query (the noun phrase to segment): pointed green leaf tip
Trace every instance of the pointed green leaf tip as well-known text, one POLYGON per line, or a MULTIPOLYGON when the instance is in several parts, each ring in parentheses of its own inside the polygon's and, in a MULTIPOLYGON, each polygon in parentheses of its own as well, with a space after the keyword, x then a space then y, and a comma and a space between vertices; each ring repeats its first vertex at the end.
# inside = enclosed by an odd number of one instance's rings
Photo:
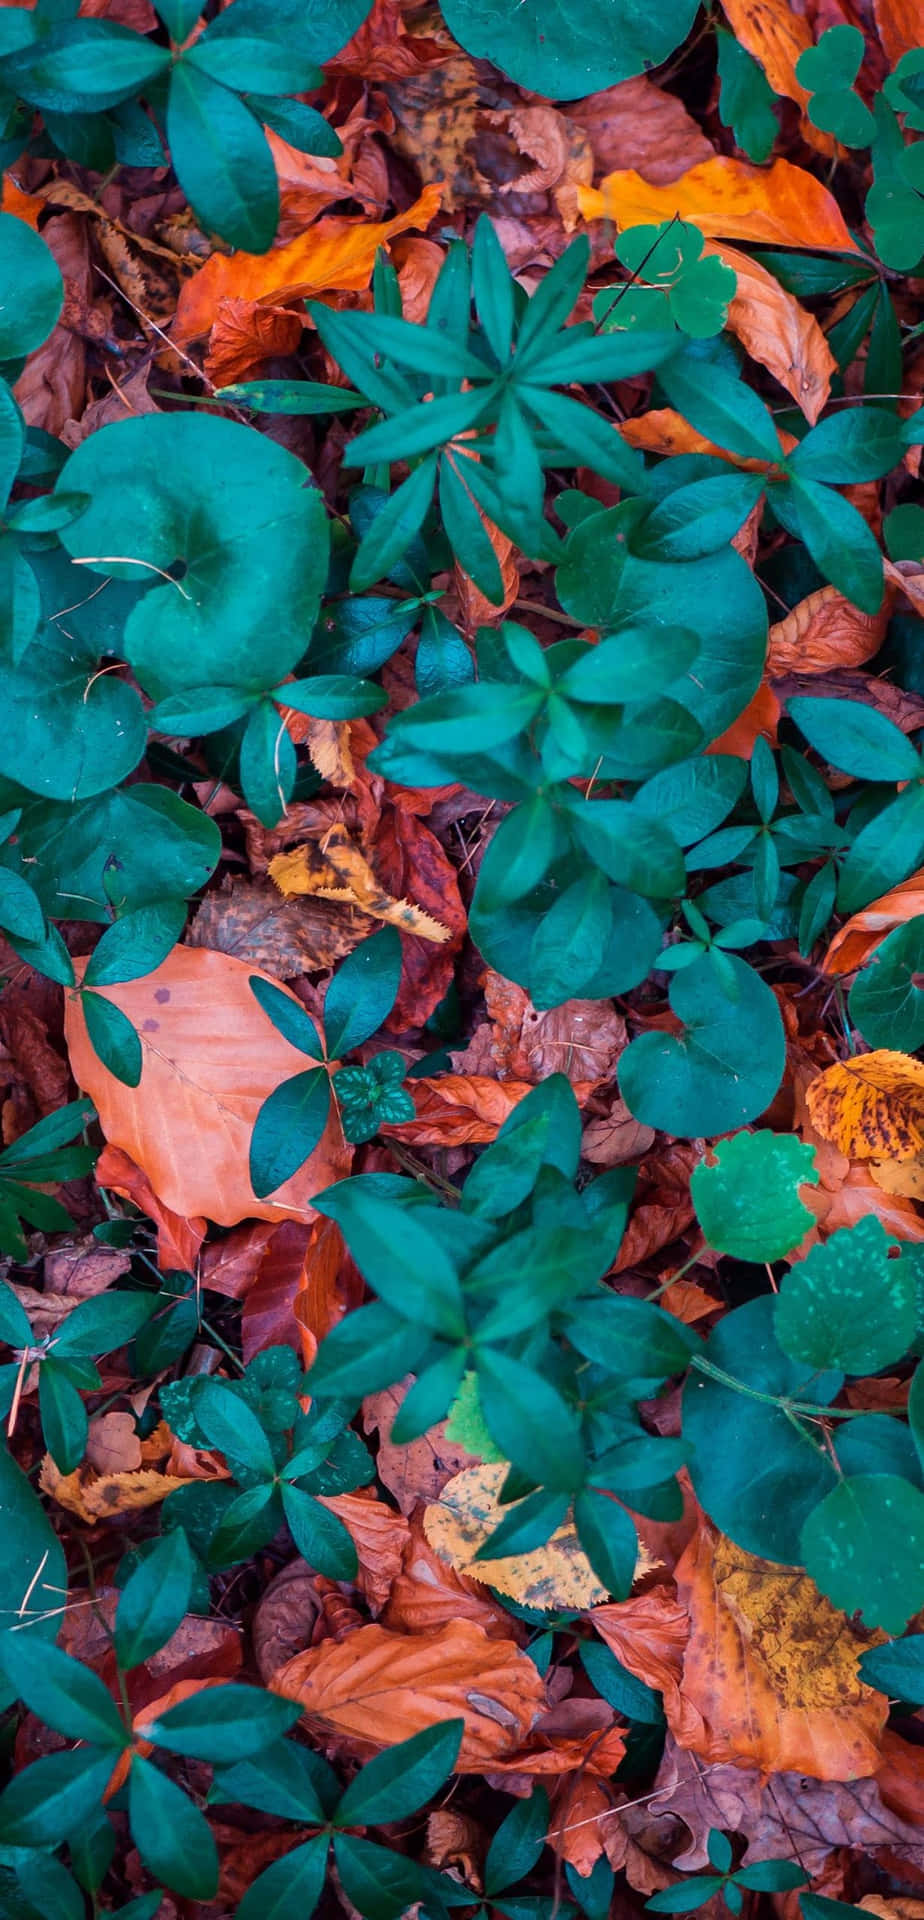
POLYGON ((738 1133, 715 1146, 716 1164, 699 1163, 691 1178, 691 1193, 704 1236, 712 1249, 752 1262, 773 1262, 794 1250, 814 1222, 812 1214, 799 1197, 798 1188, 803 1183, 818 1184, 819 1175, 815 1165, 815 1150, 792 1136, 763 1131, 738 1133))

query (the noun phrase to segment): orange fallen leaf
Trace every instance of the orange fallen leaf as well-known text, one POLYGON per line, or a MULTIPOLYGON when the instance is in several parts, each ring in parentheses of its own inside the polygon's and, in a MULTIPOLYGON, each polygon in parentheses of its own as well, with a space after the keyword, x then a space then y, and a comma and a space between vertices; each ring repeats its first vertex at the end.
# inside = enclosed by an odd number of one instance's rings
POLYGON ((425 227, 440 209, 442 189, 439 183, 430 183, 407 211, 386 222, 357 221, 337 216, 323 217, 292 241, 261 256, 237 251, 227 255, 216 253, 181 287, 171 338, 182 346, 208 333, 216 320, 220 301, 228 298, 278 306, 334 290, 361 291, 369 284, 378 248, 410 227, 425 227))
POLYGON ((788 672, 810 673, 861 666, 876 654, 883 642, 891 611, 892 595, 887 591, 879 611, 873 615, 862 612, 832 586, 827 584, 806 596, 783 618, 770 626, 766 673, 771 679, 788 672))
POLYGON ((309 843, 275 856, 269 866, 270 876, 285 898, 307 894, 334 901, 342 901, 409 934, 438 943, 450 939, 450 930, 408 899, 397 900, 381 886, 370 864, 341 823, 336 822, 326 830, 318 843, 309 843))
POLYGON ((205 366, 206 375, 216 387, 220 387, 250 378, 270 357, 290 355, 298 350, 304 323, 304 317, 281 306, 260 305, 239 297, 224 297, 219 300, 210 334, 205 366))
POLYGON ((453 1145, 484 1144, 491 1142, 520 1100, 532 1090, 532 1083, 520 1081, 499 1082, 487 1076, 458 1073, 419 1078, 408 1083, 417 1113, 414 1120, 381 1128, 383 1136, 414 1144, 453 1145))
POLYGON ((9 173, 4 173, 2 179, 2 200, 0 200, 0 211, 18 218, 37 231, 39 217, 44 210, 46 204, 43 197, 27 193, 19 188, 9 173))
POLYGON ((890 64, 894 67, 906 52, 919 49, 924 45, 924 9, 920 0, 873 0, 873 13, 882 47, 890 64))
POLYGON ((877 1216, 891 1240, 914 1242, 924 1241, 924 1220, 912 1200, 898 1195, 887 1195, 875 1180, 868 1165, 853 1162, 840 1184, 804 1189, 805 1202, 815 1217, 819 1230, 827 1236, 842 1228, 854 1226, 858 1221, 872 1213, 877 1216))
POLYGON ((761 66, 774 93, 793 99, 803 110, 803 136, 822 153, 833 154, 836 149, 832 137, 814 126, 805 113, 810 96, 796 77, 795 68, 799 56, 815 43, 807 19, 786 0, 723 0, 723 9, 732 32, 739 43, 761 66))
POLYGON ((713 754, 731 754, 750 760, 757 737, 763 737, 774 747, 777 741, 777 729, 781 712, 781 703, 771 687, 764 680, 743 710, 721 735, 706 746, 705 752, 713 754))
POLYGON ((321 1497, 321 1503, 340 1518, 353 1539, 359 1564, 357 1584, 373 1615, 379 1614, 387 1602, 394 1582, 401 1568, 409 1534, 408 1521, 378 1498, 365 1498, 361 1493, 348 1493, 321 1497))
POLYGON ((198 1255, 207 1231, 207 1220, 202 1216, 187 1219, 165 1206, 154 1192, 149 1179, 125 1152, 107 1142, 94 1170, 97 1184, 126 1198, 157 1225, 157 1262, 162 1272, 190 1272, 195 1270, 198 1255))
POLYGON ((806 1102, 810 1120, 819 1133, 851 1159, 909 1161, 924 1153, 924 1063, 904 1052, 881 1049, 830 1066, 807 1087, 806 1102))
POLYGON ((134 1417, 131 1413, 113 1410, 90 1419, 85 1455, 85 1459, 94 1470, 101 1473, 135 1471, 142 1466, 142 1446, 137 1431, 134 1417))
MULTIPOLYGON (((454 577, 464 632, 470 638, 481 625, 497 625, 518 595, 520 581, 519 566, 513 541, 490 521, 478 503, 474 502, 500 568, 503 592, 500 602, 489 601, 456 559, 454 563, 454 577)), ((464 461, 450 459, 450 463, 464 485, 464 461)))
POLYGON ((879 1762, 879 1744, 888 1714, 888 1701, 857 1678, 857 1657, 885 1636, 852 1628, 845 1615, 835 1609, 805 1573, 752 1556, 705 1524, 689 1545, 675 1571, 678 1597, 690 1616, 690 1635, 684 1655, 680 1690, 685 1710, 681 1729, 671 1721, 677 1710, 671 1695, 665 1695, 665 1713, 677 1739, 709 1762, 801 1774, 821 1780, 849 1780, 874 1772, 879 1762))
POLYGON ((704 252, 720 257, 736 274, 736 292, 728 308, 727 326, 735 333, 751 358, 765 366, 791 395, 811 424, 815 424, 828 398, 837 363, 817 319, 761 264, 727 244, 707 241, 704 252))
POLYGON ((107 1071, 91 1047, 78 994, 66 998, 65 1032, 74 1078, 94 1102, 106 1140, 123 1150, 147 1174, 156 1195, 170 1210, 187 1218, 201 1214, 224 1226, 246 1219, 310 1219, 312 1195, 349 1171, 350 1155, 335 1123, 330 1122, 309 1161, 269 1200, 257 1200, 248 1179, 248 1152, 253 1125, 261 1104, 281 1081, 305 1070, 306 1058, 271 1025, 248 986, 252 974, 271 978, 230 955, 178 946, 154 972, 140 979, 98 989, 128 1016, 142 1041, 143 1067, 138 1088, 127 1088, 107 1071))
POLYGON ((889 932, 924 913, 924 868, 920 870, 852 916, 833 937, 822 962, 822 970, 828 974, 843 975, 854 972, 864 963, 889 932))
POLYGON ((696 165, 669 186, 653 187, 634 169, 609 174, 598 188, 577 188, 580 209, 585 219, 610 219, 621 229, 635 225, 662 222, 676 216, 694 223, 707 238, 739 239, 771 245, 808 248, 814 251, 858 252, 834 198, 812 174, 781 158, 765 169, 731 158, 719 156, 696 165))
POLYGON ((687 1612, 670 1589, 661 1585, 641 1595, 595 1607, 589 1615, 590 1622, 619 1661, 638 1679, 671 1701, 676 1715, 679 1710, 679 1687, 683 1665, 683 1656, 690 1634, 690 1620, 687 1612))
POLYGON ((295 1656, 271 1677, 273 1690, 302 1704, 307 1729, 330 1750, 365 1758, 448 1718, 461 1717, 466 1721, 457 1770, 477 1772, 521 1746, 545 1703, 545 1686, 534 1664, 512 1640, 497 1640, 469 1620, 458 1620, 436 1631, 406 1636, 372 1623, 351 1633, 343 1643, 330 1640, 295 1656))
POLYGON ((410 1520, 409 1536, 402 1567, 395 1580, 382 1620, 382 1625, 412 1635, 436 1631, 460 1619, 470 1621, 482 1628, 490 1638, 508 1641, 518 1632, 517 1624, 476 1578, 458 1571, 439 1555, 426 1539, 420 1509, 410 1520))

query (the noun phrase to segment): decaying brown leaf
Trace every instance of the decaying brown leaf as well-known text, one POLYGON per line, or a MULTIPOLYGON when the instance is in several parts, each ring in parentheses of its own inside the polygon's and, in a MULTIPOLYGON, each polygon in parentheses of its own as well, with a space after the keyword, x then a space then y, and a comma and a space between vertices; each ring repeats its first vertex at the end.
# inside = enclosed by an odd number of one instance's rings
POLYGON ((379 1478, 392 1494, 402 1514, 409 1515, 420 1502, 432 1501, 451 1477, 473 1462, 473 1457, 445 1436, 445 1423, 438 1424, 414 1441, 401 1445, 392 1440, 390 1431, 411 1382, 410 1376, 402 1383, 365 1397, 362 1409, 362 1425, 367 1435, 377 1433, 376 1467, 379 1478))
POLYGON ((187 1483, 186 1479, 148 1468, 131 1471, 98 1473, 86 1463, 68 1475, 62 1475, 47 1453, 42 1462, 39 1480, 41 1491, 88 1524, 147 1508, 160 1503, 170 1492, 187 1483))
POLYGON ((351 951, 368 932, 368 920, 356 909, 310 897, 285 899, 270 880, 226 879, 219 891, 208 894, 198 907, 185 939, 187 945, 230 954, 285 981, 302 974, 326 970, 351 951))
POLYGON ((805 596, 784 618, 770 625, 766 672, 770 679, 789 672, 807 674, 842 667, 853 668, 861 666, 878 652, 884 639, 891 611, 892 595, 887 593, 878 612, 873 615, 861 612, 831 585, 826 585, 805 596))
POLYGON ((269 870, 271 878, 285 898, 313 894, 323 900, 341 902, 417 937, 439 943, 450 939, 449 929, 407 899, 397 900, 381 886, 369 863, 342 824, 334 822, 327 830, 319 844, 308 843, 271 859, 269 870))

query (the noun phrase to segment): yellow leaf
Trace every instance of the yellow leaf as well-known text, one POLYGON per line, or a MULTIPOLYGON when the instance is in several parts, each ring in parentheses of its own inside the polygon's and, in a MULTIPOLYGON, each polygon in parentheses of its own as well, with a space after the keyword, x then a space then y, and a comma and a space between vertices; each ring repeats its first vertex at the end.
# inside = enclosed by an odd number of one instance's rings
POLYGON ((88 1524, 157 1504, 171 1492, 188 1483, 187 1479, 173 1476, 151 1468, 99 1474, 85 1464, 68 1475, 61 1474, 50 1455, 43 1457, 39 1478, 40 1490, 88 1524))
POLYGON ((306 894, 334 901, 343 901, 409 934, 440 943, 450 938, 450 930, 409 900, 397 900, 381 887, 370 865, 341 823, 335 823, 325 831, 320 844, 308 843, 276 856, 270 863, 269 874, 285 897, 306 894))
POLYGON ((924 1064, 909 1054, 890 1050, 878 1050, 829 1067, 810 1084, 805 1095, 811 1122, 824 1139, 831 1142, 849 1159, 908 1162, 924 1154, 924 1064))
MULTIPOLYGON (((507 1462, 493 1462, 462 1470, 443 1487, 438 1500, 424 1510, 424 1530, 431 1547, 458 1571, 487 1584, 520 1604, 539 1609, 586 1609, 610 1598, 594 1573, 578 1541, 573 1522, 569 1516, 542 1547, 526 1553, 494 1559, 475 1560, 478 1549, 517 1503, 500 1507, 498 1497, 509 1470, 507 1462)), ((657 1565, 640 1545, 635 1578, 657 1565)))
POLYGON ((679 218, 693 222, 706 237, 851 253, 858 252, 834 198, 812 174, 780 158, 767 169, 721 155, 698 164, 668 186, 655 186, 631 169, 609 173, 598 188, 576 188, 580 211, 585 219, 608 218, 621 228, 679 218))
POLYGON ((871 1162, 870 1172, 874 1181, 885 1192, 924 1202, 924 1157, 917 1155, 914 1159, 905 1161, 885 1160, 871 1162))

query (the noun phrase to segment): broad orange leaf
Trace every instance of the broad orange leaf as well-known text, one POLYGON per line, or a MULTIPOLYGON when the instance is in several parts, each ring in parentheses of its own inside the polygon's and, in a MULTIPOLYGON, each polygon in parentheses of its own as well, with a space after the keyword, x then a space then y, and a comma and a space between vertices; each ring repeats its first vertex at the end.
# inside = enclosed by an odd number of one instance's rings
POLYGON ((609 174, 598 188, 577 188, 580 209, 585 219, 605 218, 614 221, 620 229, 640 224, 663 222, 676 215, 695 224, 708 237, 745 240, 769 245, 853 253, 858 251, 834 198, 813 175, 781 158, 765 169, 731 158, 717 156, 694 167, 669 186, 654 187, 632 169, 609 174))
POLYGON ((914 874, 855 914, 842 926, 831 941, 822 963, 824 973, 840 975, 851 973, 861 966, 889 932, 917 916, 924 915, 924 868, 914 874))
POLYGON ((878 613, 872 615, 862 612, 832 586, 826 584, 802 599, 782 620, 770 625, 766 672, 770 678, 790 672, 809 673, 861 666, 876 654, 883 642, 891 611, 892 595, 888 588, 878 613))
POLYGON ((163 1272, 193 1272, 207 1231, 207 1220, 202 1216, 185 1218, 164 1205, 155 1193, 147 1176, 124 1151, 107 1143, 96 1163, 94 1174, 97 1184, 128 1199, 157 1226, 157 1263, 163 1272))
POLYGON ((707 242, 705 253, 718 255, 736 274, 737 288, 728 310, 728 328, 737 335, 749 355, 767 368, 794 399, 812 425, 816 422, 829 396, 831 379, 838 365, 817 319, 761 264, 727 244, 707 242))
POLYGON ((302 1704, 308 1730, 341 1753, 365 1758, 448 1718, 464 1717, 465 1728, 457 1770, 477 1772, 520 1747, 545 1704, 545 1686, 534 1664, 512 1640, 496 1640, 470 1621, 458 1620, 436 1631, 407 1636, 373 1623, 354 1631, 341 1643, 329 1640, 294 1657, 271 1677, 273 1690, 302 1704))
POLYGON ((145 1172, 157 1197, 171 1210, 186 1217, 202 1215, 223 1226, 247 1219, 309 1219, 311 1196, 347 1173, 351 1157, 335 1120, 329 1122, 320 1143, 303 1167, 271 1199, 257 1200, 247 1170, 250 1139, 258 1109, 275 1087, 311 1064, 271 1024, 250 990, 249 979, 260 971, 230 956, 205 949, 176 948, 154 972, 138 980, 98 989, 128 1016, 142 1040, 143 1068, 138 1088, 127 1088, 107 1072, 90 1045, 79 996, 66 998, 65 1031, 74 1078, 95 1104, 106 1140, 123 1150, 145 1172))
POLYGON ((521 1631, 512 1617, 477 1579, 459 1572, 438 1554, 425 1537, 422 1514, 419 1510, 410 1522, 410 1533, 402 1568, 394 1582, 381 1623, 404 1634, 431 1633, 459 1620, 467 1620, 484 1629, 489 1638, 508 1641, 521 1631))
POLYGON ((848 1780, 874 1772, 879 1762, 879 1741, 888 1714, 888 1701, 857 1678, 858 1655, 884 1637, 868 1631, 855 1632, 845 1616, 832 1607, 805 1573, 752 1556, 705 1524, 675 1569, 678 1596, 690 1616, 690 1637, 684 1656, 681 1693, 685 1709, 681 1728, 673 1722, 675 1702, 666 1694, 665 1711, 676 1737, 707 1761, 759 1768, 763 1772, 794 1772, 824 1780, 848 1780))
POLYGON ((357 221, 335 216, 322 218, 286 245, 260 255, 238 252, 212 255, 205 265, 182 286, 171 338, 182 345, 209 332, 217 316, 219 301, 228 298, 277 305, 316 296, 330 290, 362 291, 369 283, 378 248, 409 228, 426 226, 440 208, 442 188, 431 182, 407 211, 386 222, 357 221))
POLYGON ((924 1153, 924 1063, 908 1054, 891 1050, 877 1050, 828 1067, 807 1089, 806 1102, 811 1121, 818 1132, 851 1159, 909 1161, 924 1153))
POLYGON ((777 744, 777 729, 781 712, 780 701, 764 679, 748 704, 725 731, 705 748, 706 753, 721 754, 732 754, 745 759, 751 759, 757 737, 764 737, 772 747, 777 744))
POLYGON ((43 197, 24 192, 18 187, 9 173, 2 175, 2 200, 0 200, 0 211, 18 218, 37 231, 39 216, 45 211, 46 203, 43 197))
POLYGON ((924 47, 924 3, 920 0, 873 0, 873 11, 877 29, 886 57, 891 65, 896 65, 905 53, 924 47))
POLYGON ((594 1608, 589 1617, 595 1629, 620 1662, 637 1678, 678 1706, 684 1652, 690 1635, 690 1622, 686 1610, 668 1588, 662 1586, 620 1602, 612 1602, 594 1608))

